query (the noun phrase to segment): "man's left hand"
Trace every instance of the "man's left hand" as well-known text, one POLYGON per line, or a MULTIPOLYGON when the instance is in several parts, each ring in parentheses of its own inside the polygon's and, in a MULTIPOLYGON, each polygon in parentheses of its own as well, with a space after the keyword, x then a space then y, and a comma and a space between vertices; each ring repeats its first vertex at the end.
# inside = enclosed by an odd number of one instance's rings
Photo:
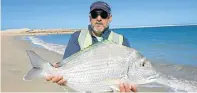
POLYGON ((136 93, 137 91, 136 86, 132 84, 121 83, 119 86, 120 92, 132 92, 136 93))

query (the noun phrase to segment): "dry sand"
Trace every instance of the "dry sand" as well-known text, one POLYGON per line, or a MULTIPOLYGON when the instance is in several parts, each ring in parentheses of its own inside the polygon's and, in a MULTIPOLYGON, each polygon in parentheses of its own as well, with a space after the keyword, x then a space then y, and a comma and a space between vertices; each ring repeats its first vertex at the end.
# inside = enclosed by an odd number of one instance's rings
POLYGON ((26 50, 32 50, 34 51, 44 59, 45 59, 50 62, 54 62, 54 63, 59 61, 62 59, 62 55, 58 54, 54 52, 49 51, 45 49, 37 47, 33 47, 32 48, 31 43, 21 40, 15 36, 1 36, 1 79, 1 91, 4 92, 62 92, 64 91, 62 87, 58 85, 51 82, 48 82, 43 79, 40 79, 32 81, 23 81, 22 77, 23 79, 24 74, 31 69, 30 61, 26 53, 26 50))

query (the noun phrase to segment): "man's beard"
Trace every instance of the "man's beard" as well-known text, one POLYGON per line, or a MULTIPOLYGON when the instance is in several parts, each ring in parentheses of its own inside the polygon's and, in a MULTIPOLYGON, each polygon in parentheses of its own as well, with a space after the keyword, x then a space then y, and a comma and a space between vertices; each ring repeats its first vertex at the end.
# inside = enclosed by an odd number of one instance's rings
POLYGON ((105 26, 101 23, 97 23, 94 25, 91 24, 93 31, 99 34, 103 32, 105 29, 106 28, 109 26, 105 26), (94 26, 99 25, 103 26, 103 29, 98 29, 94 26))

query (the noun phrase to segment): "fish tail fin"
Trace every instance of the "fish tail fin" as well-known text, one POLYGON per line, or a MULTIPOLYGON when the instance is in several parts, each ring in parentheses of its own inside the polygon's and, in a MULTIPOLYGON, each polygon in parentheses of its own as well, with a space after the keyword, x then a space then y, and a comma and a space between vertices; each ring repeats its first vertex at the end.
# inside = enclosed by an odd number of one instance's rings
POLYGON ((33 68, 29 71, 28 72, 25 76, 24 74, 23 80, 31 80, 37 77, 41 76, 41 74, 43 70, 43 64, 47 62, 44 60, 38 55, 33 51, 29 50, 26 50, 26 52, 29 57, 32 67, 33 68))

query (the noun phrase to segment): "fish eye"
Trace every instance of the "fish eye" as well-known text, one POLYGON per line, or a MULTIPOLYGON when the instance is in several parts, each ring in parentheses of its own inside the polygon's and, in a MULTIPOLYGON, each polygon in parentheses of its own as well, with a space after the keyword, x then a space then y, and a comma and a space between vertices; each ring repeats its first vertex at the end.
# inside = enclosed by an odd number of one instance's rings
POLYGON ((140 65, 141 67, 145 67, 146 65, 146 61, 143 61, 140 65))
POLYGON ((149 60, 147 59, 146 59, 140 63, 140 67, 151 68, 152 67, 149 60))
POLYGON ((142 64, 143 68, 145 66, 145 62, 143 62, 142 64))

